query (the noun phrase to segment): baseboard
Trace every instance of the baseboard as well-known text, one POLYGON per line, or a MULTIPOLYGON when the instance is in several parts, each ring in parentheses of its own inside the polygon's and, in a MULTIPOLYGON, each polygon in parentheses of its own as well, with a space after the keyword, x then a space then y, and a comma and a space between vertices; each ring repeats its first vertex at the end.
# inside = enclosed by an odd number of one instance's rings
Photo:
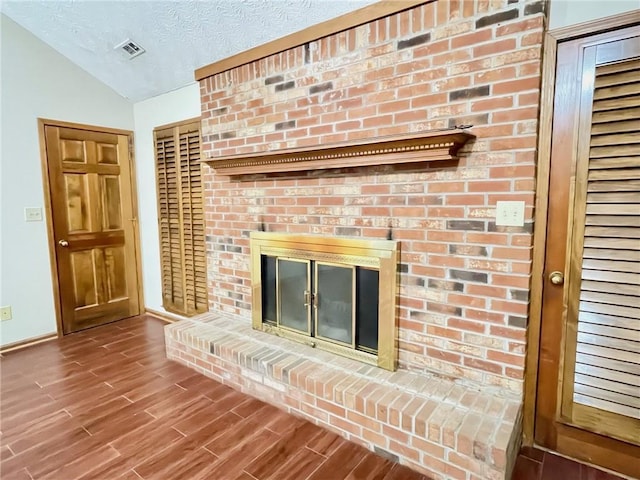
POLYGON ((0 354, 3 354, 18 350, 42 343, 53 340, 59 338, 57 333, 52 333, 20 341, 5 345, 0 348, 0 354))
POLYGON ((145 308, 145 313, 148 315, 168 323, 174 323, 187 318, 188 317, 183 317, 179 315, 168 312, 163 312, 148 308, 145 308))

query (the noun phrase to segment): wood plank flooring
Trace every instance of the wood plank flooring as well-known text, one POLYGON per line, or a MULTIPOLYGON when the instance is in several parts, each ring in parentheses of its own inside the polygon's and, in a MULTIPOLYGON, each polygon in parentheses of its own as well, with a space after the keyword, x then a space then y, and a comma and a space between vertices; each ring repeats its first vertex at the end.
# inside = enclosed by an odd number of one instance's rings
MULTIPOLYGON (((166 360, 164 350, 163 321, 144 316, 125 320, 3 355, 0 361, 0 479, 5 480, 138 480, 142 479, 177 480, 427 480, 423 476, 377 455, 332 433, 222 385, 187 368, 166 360)), ((512 480, 612 480, 618 478, 587 466, 534 449, 524 449, 517 462, 512 480)))
POLYGON ((535 448, 523 447, 517 460, 514 470, 512 480, 623 480, 623 478, 615 475, 552 453, 543 451, 535 448))
POLYGON ((116 479, 139 480, 219 479, 224 480, 336 480, 341 479, 424 480, 423 476, 379 456, 334 434, 165 359, 162 322, 150 317, 136 317, 7 354, 0 359, 0 430, 0 479, 5 480, 40 479, 63 480, 116 479))

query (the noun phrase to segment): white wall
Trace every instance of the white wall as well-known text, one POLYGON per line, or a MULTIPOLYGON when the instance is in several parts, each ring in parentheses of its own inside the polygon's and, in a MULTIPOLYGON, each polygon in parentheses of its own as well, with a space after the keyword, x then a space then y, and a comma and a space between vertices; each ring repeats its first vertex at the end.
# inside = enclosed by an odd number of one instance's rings
POLYGON ((199 85, 195 83, 182 88, 138 103, 134 104, 135 128, 135 147, 138 195, 139 221, 141 234, 143 279, 145 304, 148 308, 163 312, 160 259, 156 184, 153 133, 155 127, 193 118, 200 117, 200 108, 199 85))
POLYGON ((24 207, 44 207, 37 117, 131 130, 134 126, 132 104, 48 46, 4 15, 1 15, 1 79, 0 216, 0 305, 12 305, 13 319, 0 323, 0 346, 55 332, 56 326, 48 244, 45 222, 24 222, 24 207))
POLYGON ((559 28, 580 23, 635 10, 640 9, 640 0, 551 0, 549 16, 549 30, 559 28))

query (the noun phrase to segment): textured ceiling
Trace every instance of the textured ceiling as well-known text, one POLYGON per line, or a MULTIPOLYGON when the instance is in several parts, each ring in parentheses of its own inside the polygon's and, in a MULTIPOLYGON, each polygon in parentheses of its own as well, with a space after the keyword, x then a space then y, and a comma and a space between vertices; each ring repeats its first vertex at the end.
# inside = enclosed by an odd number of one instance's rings
POLYGON ((2 0, 1 7, 2 12, 75 63, 128 99, 138 101, 193 83, 193 72, 197 68, 375 2, 375 0, 181 0, 172 1, 79 0, 2 0), (129 37, 146 49, 146 53, 131 60, 122 52, 113 48, 129 37))

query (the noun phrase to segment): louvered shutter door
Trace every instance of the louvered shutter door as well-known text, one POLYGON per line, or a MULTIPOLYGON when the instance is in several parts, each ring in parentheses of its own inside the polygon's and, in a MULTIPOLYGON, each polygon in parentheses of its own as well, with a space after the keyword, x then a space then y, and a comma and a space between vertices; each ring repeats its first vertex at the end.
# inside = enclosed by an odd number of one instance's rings
POLYGON ((183 296, 182 291, 182 285, 175 274, 174 269, 179 267, 181 261, 180 257, 179 220, 179 208, 177 194, 175 168, 176 162, 175 141, 173 131, 156 133, 156 153, 159 217, 160 247, 162 274, 163 304, 167 309, 181 309, 183 296))
POLYGON ((578 322, 577 351, 575 369, 574 402, 634 418, 640 418, 640 59, 598 67, 596 71, 587 183, 587 194, 578 322))
POLYGON ((164 306, 167 310, 189 316, 207 310, 206 266, 203 205, 202 200, 202 184, 200 166, 200 135, 198 123, 189 123, 165 129, 160 129, 155 132, 161 256, 164 306))
POLYGON ((188 314, 206 311, 207 307, 206 274, 204 219, 200 159, 200 132, 197 130, 180 133, 179 137, 180 145, 181 196, 185 278, 186 308, 188 314))

